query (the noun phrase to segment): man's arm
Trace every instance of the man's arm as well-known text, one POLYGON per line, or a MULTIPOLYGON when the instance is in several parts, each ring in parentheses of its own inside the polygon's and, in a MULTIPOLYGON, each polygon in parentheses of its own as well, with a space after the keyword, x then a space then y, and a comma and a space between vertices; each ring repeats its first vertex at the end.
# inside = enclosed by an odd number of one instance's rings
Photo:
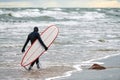
POLYGON ((26 41, 22 49, 22 52, 25 52, 25 48, 29 41, 29 36, 28 36, 26 41))
POLYGON ((45 49, 46 50, 49 48, 45 45, 40 36, 38 32, 37 38, 38 36, 38 39, 41 44, 45 49))

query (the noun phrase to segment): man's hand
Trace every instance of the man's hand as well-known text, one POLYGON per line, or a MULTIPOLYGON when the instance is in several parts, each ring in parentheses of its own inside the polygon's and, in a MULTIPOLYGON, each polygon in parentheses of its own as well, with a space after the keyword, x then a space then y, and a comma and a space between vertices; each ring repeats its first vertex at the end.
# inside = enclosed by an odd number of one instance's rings
POLYGON ((45 47, 46 52, 48 49, 48 47, 45 47))
POLYGON ((22 49, 22 53, 25 52, 25 49, 22 49))

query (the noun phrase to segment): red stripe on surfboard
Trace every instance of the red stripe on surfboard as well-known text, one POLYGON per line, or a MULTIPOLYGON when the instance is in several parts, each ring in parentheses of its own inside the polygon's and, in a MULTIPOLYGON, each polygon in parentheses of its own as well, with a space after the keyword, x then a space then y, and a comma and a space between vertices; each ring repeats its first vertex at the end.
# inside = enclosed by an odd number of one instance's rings
MULTIPOLYGON (((53 26, 55 25, 53 25, 51 26, 49 26, 45 31, 44 30, 42 34, 49 28, 53 26)), ((31 47, 30 47, 26 53, 24 57, 26 56, 27 53, 31 47)), ((23 65, 24 64, 22 64, 24 59, 23 57, 22 63, 21 61, 22 67, 23 65)), ((58 33, 57 34, 55 38, 57 37, 58 33)), ((50 43, 51 44, 55 39, 50 43)), ((49 44, 48 48, 50 46, 49 44)), ((42 54, 41 52, 40 56, 42 54)), ((55 27, 57 28, 56 25, 55 27)), ((43 52, 44 52, 44 51, 43 50, 43 52)), ((36 59, 35 58, 35 60, 36 60, 36 59)), ((25 66, 26 65, 24 65, 24 66, 25 66)))
MULTIPOLYGON (((34 60, 28 64, 24 65, 23 65, 23 61, 25 57, 29 50, 35 42, 36 40, 34 42, 29 48, 23 57, 21 62, 21 66, 23 66, 23 67, 29 65, 30 64, 42 55, 45 51, 44 51, 34 60)), ((59 29, 54 25, 52 25, 48 27, 41 33, 41 37, 42 35, 46 30, 47 32, 47 29, 53 26, 55 26, 58 30, 58 31, 55 37, 52 42, 48 45, 48 49, 50 46, 56 38, 59 32, 59 29)))
MULTIPOLYGON (((36 51, 42 47, 43 46, 40 46, 33 52, 27 60, 28 60, 32 57, 31 56, 33 56, 36 51)), ((50 33, 46 38, 44 41, 45 42, 55 30, 57 28, 53 29, 50 33)))
MULTIPOLYGON (((36 39, 31 46, 30 46, 25 54, 22 59, 21 64, 22 66, 22 63, 25 57, 29 50, 30 48, 31 50, 31 48, 36 41, 38 39, 36 39)), ((55 25, 52 25, 48 27, 41 33, 41 37, 43 33, 49 28, 55 25)))

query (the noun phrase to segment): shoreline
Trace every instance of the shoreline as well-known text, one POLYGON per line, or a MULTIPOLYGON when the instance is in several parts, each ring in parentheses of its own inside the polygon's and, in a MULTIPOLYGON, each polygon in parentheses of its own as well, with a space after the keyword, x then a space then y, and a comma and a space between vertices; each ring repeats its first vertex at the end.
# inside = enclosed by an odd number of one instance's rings
POLYGON ((37 79, 48 80, 52 80, 50 78, 52 77, 61 76, 66 72, 73 70, 73 68, 69 66, 52 66, 38 70, 35 70, 35 69, 31 71, 27 72, 27 74, 23 77, 27 77, 25 76, 36 79, 39 78, 37 79))
MULTIPOLYGON (((104 77, 100 74, 103 73, 101 74, 106 74, 111 75, 113 71, 114 73, 113 72, 114 77, 116 75, 116 78, 119 76, 120 76, 120 72, 117 71, 120 71, 120 61, 119 63, 120 58, 120 54, 115 54, 115 55, 103 57, 103 58, 96 59, 84 62, 80 63, 82 64, 70 65, 53 65, 46 67, 44 67, 39 70, 35 68, 35 65, 31 71, 27 71, 23 68, 19 66, 21 65, 18 66, 16 62, 15 64, 17 65, 15 65, 10 64, 10 63, 6 65, 4 62, 0 68, 0 73, 3 73, 1 74, 0 74, 1 80, 6 80, 17 79, 21 79, 19 80, 23 79, 26 80, 30 79, 30 80, 34 79, 39 80, 54 80, 58 79, 63 80, 70 80, 68 79, 73 78, 73 80, 76 80, 76 78, 83 80, 83 79, 86 80, 90 78, 91 80, 91 76, 87 77, 89 75, 91 75, 93 77, 92 79, 94 80, 94 78, 96 79, 97 79, 95 75, 98 74, 102 76, 100 77, 104 77), (99 64, 101 65, 105 67, 107 68, 104 70, 93 70, 87 69, 93 64, 95 63, 99 64), (2 75, 6 75, 7 76, 2 76, 2 75), (12 68, 13 66, 14 68, 14 69, 12 68), (119 73, 117 74, 115 73, 119 73)), ((113 80, 111 79, 113 78, 109 79, 109 80, 113 80)), ((110 77, 109 75, 108 78, 110 77)), ((114 79, 116 80, 118 79, 116 79, 114 79)))
MULTIPOLYGON (((34 79, 39 80, 54 80, 58 79, 63 80, 70 80, 68 79, 73 78, 73 80, 76 80, 76 78, 83 80, 83 79, 86 80, 90 78, 90 79, 92 78, 88 77, 86 76, 91 75, 93 77, 92 79, 94 80, 95 77, 96 80, 95 74, 98 74, 102 76, 100 77, 104 77, 100 74, 102 73, 110 75, 112 70, 113 73, 115 69, 115 73, 112 74, 117 76, 115 77, 118 77, 118 75, 116 75, 116 72, 120 74, 120 72, 117 71, 120 71, 120 61, 119 63, 120 54, 116 54, 116 55, 109 56, 94 60, 87 61, 80 64, 74 65, 56 65, 58 66, 53 65, 46 67, 44 67, 39 70, 34 67, 33 68, 31 71, 27 71, 23 68, 20 68, 20 66, 13 65, 11 64, 7 64, 5 67, 3 63, 3 67, 0 67, 0 73, 4 73, 2 74, 0 74, 1 80, 5 80, 18 79, 22 79, 26 80, 30 79, 30 80, 34 79), (96 63, 101 65, 105 67, 107 68, 104 70, 93 70, 87 69, 93 64, 96 63), (2 75, 6 75, 7 76, 2 76, 2 75), (14 68, 14 69, 12 68, 13 66, 14 68)), ((110 80, 112 80, 111 78, 110 80)), ((116 78, 115 80, 117 80, 116 78)))
POLYGON ((72 74, 72 76, 64 78, 65 79, 59 79, 62 80, 71 80, 69 79, 74 80, 119 80, 120 78, 120 61, 119 63, 120 59, 120 54, 116 55, 107 57, 105 57, 102 59, 103 58, 96 60, 94 60, 88 63, 90 64, 86 65, 86 63, 84 67, 81 67, 82 69, 81 73, 80 71, 75 72, 77 73, 72 74), (96 63, 97 63, 107 68, 103 70, 88 69, 88 66, 89 68, 92 64, 96 63))
POLYGON ((65 73, 69 71, 73 70, 75 69, 70 66, 51 66, 44 68, 42 68, 39 70, 35 68, 34 68, 30 71, 28 71, 23 68, 17 67, 19 68, 12 68, 8 66, 8 67, 5 68, 1 67, 0 66, 0 71, 1 75, 0 73, 1 80, 9 80, 16 79, 23 80, 21 79, 25 80, 29 80, 28 79, 32 80, 36 79, 34 80, 52 80, 49 78, 52 78, 58 76, 63 76, 64 74, 65 73), (3 76, 4 75, 6 76, 3 76))

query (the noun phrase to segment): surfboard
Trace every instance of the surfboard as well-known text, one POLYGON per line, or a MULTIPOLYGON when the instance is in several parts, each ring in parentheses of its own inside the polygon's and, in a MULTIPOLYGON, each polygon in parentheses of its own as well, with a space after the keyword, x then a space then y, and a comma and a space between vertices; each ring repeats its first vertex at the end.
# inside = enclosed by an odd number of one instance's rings
MULTIPOLYGON (((26 66, 30 64, 38 58, 43 54, 44 54, 45 50, 43 46, 42 46, 38 40, 34 40, 36 41, 27 49, 29 50, 26 50, 23 57, 21 61, 21 66, 25 67, 26 66)), ((59 29, 54 25, 52 25, 48 27, 40 34, 41 36, 41 38, 45 45, 49 48, 52 43, 53 43, 57 36, 59 32, 59 29)))

